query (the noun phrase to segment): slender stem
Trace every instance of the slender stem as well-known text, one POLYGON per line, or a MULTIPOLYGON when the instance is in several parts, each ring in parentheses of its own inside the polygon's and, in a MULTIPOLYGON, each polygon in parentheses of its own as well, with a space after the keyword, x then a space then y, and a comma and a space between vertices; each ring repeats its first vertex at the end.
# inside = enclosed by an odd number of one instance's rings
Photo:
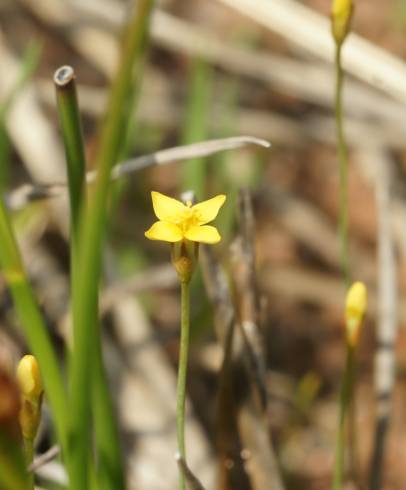
POLYGON ((354 348, 348 345, 347 344, 346 364, 340 391, 340 406, 339 425, 336 442, 334 475, 333 482, 333 490, 341 490, 343 481, 344 471, 345 445, 345 431, 348 409, 352 398, 355 374, 354 353, 354 348))
POLYGON ((341 61, 341 52, 342 44, 336 43, 335 61, 336 75, 335 107, 336 129, 339 162, 340 174, 340 203, 339 226, 339 231, 341 254, 341 266, 344 283, 348 289, 350 283, 349 262, 348 222, 348 150, 345 141, 343 125, 342 98, 343 76, 343 71, 341 61))
POLYGON ((31 490, 35 490, 34 478, 34 474, 32 470, 28 470, 28 469, 33 462, 34 454, 34 442, 33 438, 24 438, 24 450, 27 470, 28 472, 28 485, 31 490))
MULTIPOLYGON (((339 234, 340 244, 341 266, 343 281, 346 289, 350 288, 351 280, 349 251, 348 212, 348 149, 345 141, 344 130, 342 102, 342 97, 344 73, 341 60, 342 48, 343 42, 336 42, 335 62, 336 76, 335 109, 337 139, 340 173, 340 189, 339 234)), ((350 472, 353 480, 357 479, 358 470, 356 434, 355 430, 356 408, 357 408, 354 400, 350 408, 348 416, 349 420, 349 448, 350 472)))
MULTIPOLYGON (((177 400, 177 423, 178 445, 179 452, 182 458, 186 461, 185 428, 185 412, 186 390, 187 367, 188 359, 189 340, 190 330, 190 282, 181 281, 181 330, 180 347, 178 373, 177 400)), ((179 490, 185 490, 185 481, 183 473, 179 472, 179 490)))

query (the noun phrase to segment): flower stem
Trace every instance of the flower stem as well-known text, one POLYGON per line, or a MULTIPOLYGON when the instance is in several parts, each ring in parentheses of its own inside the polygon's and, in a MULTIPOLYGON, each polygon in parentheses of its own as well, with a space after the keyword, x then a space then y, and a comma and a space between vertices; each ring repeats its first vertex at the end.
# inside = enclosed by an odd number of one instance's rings
POLYGON ((340 174, 340 198, 339 231, 341 254, 341 266, 344 283, 347 289, 350 283, 349 264, 348 222, 348 150, 345 142, 343 124, 342 101, 343 71, 341 61, 341 53, 342 43, 336 43, 335 59, 336 77, 335 104, 335 109, 336 129, 340 174))
MULTIPOLYGON (((190 281, 181 281, 181 330, 180 347, 178 373, 177 398, 177 423, 178 449, 182 458, 186 461, 185 434, 185 411, 187 370, 190 328, 190 281)), ((179 472, 179 490, 185 490, 185 481, 183 473, 179 472)))
POLYGON ((333 484, 333 490, 341 490, 343 481, 345 450, 345 431, 347 414, 351 402, 353 390, 355 374, 354 353, 354 348, 347 344, 346 364, 340 391, 340 408, 339 425, 336 442, 335 461, 333 484))
POLYGON ((32 463, 33 462, 34 452, 34 442, 33 438, 24 438, 24 449, 26 465, 28 473, 28 486, 27 488, 34 490, 35 487, 34 482, 34 475, 32 471, 28 469, 32 463))

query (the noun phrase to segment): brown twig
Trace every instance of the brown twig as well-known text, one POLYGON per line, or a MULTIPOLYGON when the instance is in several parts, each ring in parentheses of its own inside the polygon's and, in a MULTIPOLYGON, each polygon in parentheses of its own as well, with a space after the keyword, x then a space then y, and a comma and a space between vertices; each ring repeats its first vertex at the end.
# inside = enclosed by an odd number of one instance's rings
POLYGON ((239 459, 239 443, 237 435, 236 410, 236 404, 235 395, 232 384, 233 372, 237 371, 232 359, 232 354, 234 339, 235 313, 229 289, 228 278, 216 258, 211 247, 203 246, 201 250, 203 277, 209 298, 214 307, 214 326, 217 338, 223 349, 224 356, 219 376, 218 386, 216 440, 219 455, 219 462, 218 489, 223 490, 231 490, 243 476, 234 462, 239 459))
POLYGON ((266 356, 263 348, 264 342, 259 323, 260 314, 259 303, 259 295, 257 290, 255 262, 255 223, 251 195, 248 190, 241 190, 239 197, 240 225, 240 233, 231 248, 231 256, 232 274, 235 293, 235 306, 237 314, 237 322, 244 341, 243 350, 241 354, 250 383, 250 395, 244 401, 238 413, 238 425, 244 452, 248 454, 249 462, 246 467, 254 490, 260 490, 264 488, 279 489, 283 487, 272 444, 269 436, 270 430, 267 415, 268 398, 266 378, 266 356))
POLYGON ((283 488, 272 445, 268 435, 270 430, 267 421, 267 393, 265 377, 265 360, 259 328, 259 311, 255 277, 255 255, 253 243, 255 227, 250 196, 246 190, 240 193, 240 234, 232 246, 232 265, 235 293, 235 302, 231 297, 226 276, 209 248, 203 247, 202 253, 204 276, 210 299, 214 303, 216 332, 224 351, 224 356, 219 385, 219 445, 221 460, 219 489, 232 489, 236 472, 226 471, 233 466, 237 458, 235 448, 236 443, 234 428, 237 427, 241 445, 240 458, 246 462, 245 469, 255 490, 266 488, 278 490, 283 488))

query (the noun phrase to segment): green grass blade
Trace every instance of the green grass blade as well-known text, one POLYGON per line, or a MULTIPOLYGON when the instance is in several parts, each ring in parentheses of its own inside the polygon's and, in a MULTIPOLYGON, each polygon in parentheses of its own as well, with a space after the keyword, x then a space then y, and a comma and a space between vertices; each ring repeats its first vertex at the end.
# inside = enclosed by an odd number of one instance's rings
POLYGON ((20 447, 5 431, 0 431, 0 488, 3 490, 30 490, 28 475, 25 463, 24 456, 20 447))
MULTIPOLYGON (((190 90, 188 98, 182 143, 187 144, 197 142, 206 139, 209 114, 212 91, 212 69, 208 64, 200 60, 195 60, 191 68, 190 85, 190 90)), ((205 198, 206 170, 204 159, 200 158, 196 158, 187 161, 183 164, 182 181, 182 191, 193 190, 198 200, 205 198)))
POLYGON ((7 185, 8 179, 8 173, 9 167, 8 163, 10 155, 10 144, 6 128, 6 117, 14 102, 37 67, 40 59, 40 55, 42 51, 42 43, 35 41, 29 45, 25 51, 18 76, 13 86, 10 91, 0 103, 0 161, 3 163, 0 166, 0 191, 4 191, 7 185))
POLYGON ((42 374, 46 394, 54 417, 57 434, 63 448, 66 448, 66 395, 63 382, 57 360, 46 326, 35 299, 33 292, 26 275, 18 249, 9 218, 3 200, 0 198, 0 262, 6 282, 11 292, 17 313, 19 317, 26 338, 30 348, 38 360, 42 374))
POLYGON ((38 65, 42 49, 42 43, 38 41, 33 41, 27 48, 24 54, 20 71, 16 81, 4 100, 0 105, 0 121, 4 121, 6 115, 9 110, 22 89, 33 74, 38 65))
MULTIPOLYGON (((227 193, 227 204, 219 215, 217 224, 224 240, 227 240, 231 235, 232 229, 235 223, 236 215, 235 211, 237 204, 238 191, 240 187, 240 183, 232 179, 230 175, 230 159, 235 156, 226 153, 215 155, 214 160, 216 177, 215 180, 217 184, 216 191, 227 193)), ((226 137, 233 134, 235 117, 237 116, 239 97, 239 85, 237 81, 228 78, 222 82, 219 96, 221 107, 221 117, 220 126, 221 128, 219 136, 226 137)))
MULTIPOLYGON (((154 0, 141 0, 136 2, 136 6, 123 40, 123 47, 117 75, 112 90, 100 136, 98 150, 95 156, 95 167, 98 171, 97 179, 89 198, 89 205, 84 211, 81 226, 78 277, 78 287, 73 292, 73 317, 77 336, 73 360, 71 385, 72 389, 70 404, 71 423, 72 477, 71 485, 74 490, 88 490, 87 450, 90 440, 90 394, 91 368, 95 361, 92 353, 95 345, 100 350, 100 334, 97 320, 98 308, 98 290, 101 272, 101 255, 106 221, 107 203, 109 192, 111 170, 117 160, 123 141, 127 119, 126 104, 133 80, 133 73, 136 68, 141 69, 142 55, 144 51, 147 30, 154 0)), ((121 454, 118 441, 110 439, 112 432, 105 426, 113 420, 105 420, 103 426, 98 428, 104 432, 95 435, 99 440, 105 437, 109 444, 108 451, 109 464, 117 470, 110 474, 122 475, 115 481, 102 482, 105 488, 119 490, 125 487, 122 467, 121 454)))

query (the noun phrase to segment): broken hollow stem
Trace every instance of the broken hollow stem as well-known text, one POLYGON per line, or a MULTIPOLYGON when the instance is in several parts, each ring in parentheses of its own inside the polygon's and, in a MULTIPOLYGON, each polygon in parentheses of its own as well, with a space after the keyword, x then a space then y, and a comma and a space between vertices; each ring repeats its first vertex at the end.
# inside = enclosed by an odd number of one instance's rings
MULTIPOLYGON (((178 448, 181 458, 186 462, 185 429, 185 415, 186 393, 187 366, 188 360, 189 341, 190 331, 190 280, 181 280, 181 332, 178 373, 177 396, 177 426, 178 448)), ((185 479, 184 474, 181 470, 179 473, 179 490, 185 490, 185 479)))

